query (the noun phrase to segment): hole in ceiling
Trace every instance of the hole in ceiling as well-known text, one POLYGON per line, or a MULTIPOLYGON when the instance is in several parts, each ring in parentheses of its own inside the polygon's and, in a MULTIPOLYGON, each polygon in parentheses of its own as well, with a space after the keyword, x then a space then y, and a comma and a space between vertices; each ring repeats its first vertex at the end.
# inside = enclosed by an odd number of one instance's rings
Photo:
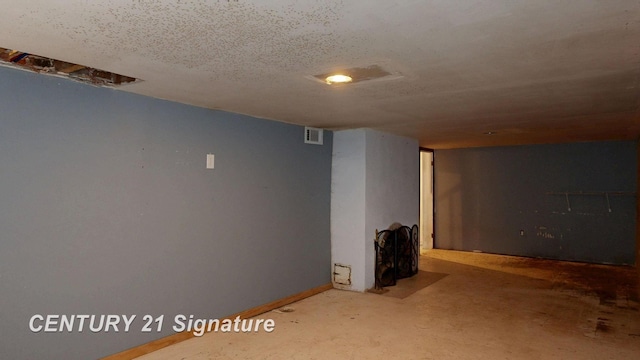
POLYGON ((355 83, 376 80, 391 80, 401 78, 402 76, 395 75, 385 70, 377 65, 372 65, 367 67, 359 67, 339 70, 339 71, 332 72, 314 75, 310 78, 314 80, 318 80, 324 83, 329 83, 326 78, 338 74, 350 77, 351 79, 350 83, 355 83))
POLYGON ((141 80, 135 78, 77 64, 19 51, 4 48, 0 48, 0 63, 18 67, 45 74, 59 75, 67 77, 74 80, 99 86, 117 86, 141 80))

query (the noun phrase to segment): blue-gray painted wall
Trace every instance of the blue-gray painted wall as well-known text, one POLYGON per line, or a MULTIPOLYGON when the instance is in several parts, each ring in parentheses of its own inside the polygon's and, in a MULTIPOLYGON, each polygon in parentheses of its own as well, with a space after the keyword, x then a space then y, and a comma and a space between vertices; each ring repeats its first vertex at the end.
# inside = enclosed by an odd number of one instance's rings
POLYGON ((436 224, 435 242, 437 248, 471 251, 477 250, 492 253, 598 263, 633 264, 635 260, 636 196, 610 196, 608 206, 605 195, 569 195, 570 212, 565 195, 549 195, 548 192, 606 192, 611 191, 636 192, 637 160, 636 143, 631 141, 583 143, 435 150, 435 190, 436 224))
POLYGON ((170 329, 176 313, 208 319, 222 317, 330 282, 330 185, 332 135, 325 131, 324 146, 304 144, 302 127, 194 107, 7 68, 0 68, 0 334, 0 359, 95 359, 175 333, 170 329), (138 315, 129 333, 30 333, 27 322, 35 314, 117 314, 138 315), (143 315, 166 316, 162 332, 146 334, 141 332, 143 315), (205 170, 207 152, 215 154, 215 170, 205 170))

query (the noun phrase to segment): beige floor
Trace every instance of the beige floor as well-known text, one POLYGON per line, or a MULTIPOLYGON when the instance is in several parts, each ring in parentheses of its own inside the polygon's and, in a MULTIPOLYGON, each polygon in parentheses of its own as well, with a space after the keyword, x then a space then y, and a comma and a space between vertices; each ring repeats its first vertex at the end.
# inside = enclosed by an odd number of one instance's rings
POLYGON ((295 312, 269 312, 259 317, 275 319, 276 329, 271 333, 213 333, 177 344, 139 358, 143 360, 178 359, 185 360, 210 359, 571 359, 640 359, 640 306, 638 298, 638 274, 631 268, 592 265, 481 254, 434 250, 421 256, 421 271, 417 277, 403 280, 384 295, 331 290, 290 305, 295 312))

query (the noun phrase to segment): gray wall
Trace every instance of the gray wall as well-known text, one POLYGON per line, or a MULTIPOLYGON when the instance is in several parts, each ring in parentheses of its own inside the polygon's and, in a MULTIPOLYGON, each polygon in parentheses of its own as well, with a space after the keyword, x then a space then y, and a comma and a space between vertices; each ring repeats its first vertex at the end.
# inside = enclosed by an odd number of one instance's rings
POLYGON ((635 142, 597 142, 587 143, 439 150, 435 152, 436 248, 473 251, 600 263, 633 264, 635 259, 636 196, 610 196, 611 213, 604 196, 570 196, 571 212, 564 195, 547 195, 546 192, 636 191, 637 157, 635 142))
POLYGON ((88 359, 102 357, 170 334, 175 313, 204 318, 221 317, 330 282, 330 183, 332 135, 325 132, 324 146, 304 145, 302 127, 174 103, 7 68, 0 69, 0 359, 88 359), (27 323, 33 314, 123 314, 139 316, 129 333, 30 333, 27 323), (140 332, 144 314, 165 315, 164 332, 147 334, 140 332), (215 170, 205 170, 206 153, 216 154, 215 170))

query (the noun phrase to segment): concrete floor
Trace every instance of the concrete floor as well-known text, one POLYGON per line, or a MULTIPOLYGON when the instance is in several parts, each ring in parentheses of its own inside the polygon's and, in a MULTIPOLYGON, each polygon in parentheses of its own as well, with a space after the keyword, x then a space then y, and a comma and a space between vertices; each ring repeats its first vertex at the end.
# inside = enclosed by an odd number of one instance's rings
POLYGON ((402 281, 383 295, 331 290, 290 305, 294 312, 269 312, 259 317, 275 319, 276 329, 271 333, 212 333, 177 344, 139 358, 143 360, 178 359, 186 360, 215 359, 575 359, 640 359, 640 306, 638 296, 638 274, 633 268, 594 265, 451 251, 431 250, 422 255, 419 275, 402 281))

